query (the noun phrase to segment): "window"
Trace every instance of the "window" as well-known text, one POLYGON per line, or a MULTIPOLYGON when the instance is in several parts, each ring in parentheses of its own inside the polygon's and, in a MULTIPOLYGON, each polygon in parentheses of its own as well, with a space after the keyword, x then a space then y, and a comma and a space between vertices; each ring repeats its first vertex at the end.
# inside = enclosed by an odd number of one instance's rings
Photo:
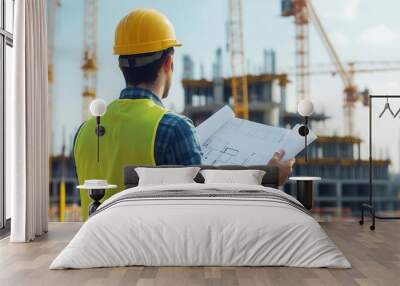
POLYGON ((5 230, 9 225, 9 221, 11 216, 10 207, 10 194, 6 190, 4 186, 5 182, 4 156, 5 152, 4 148, 5 144, 5 107, 6 101, 11 91, 11 84, 12 62, 13 32, 14 0, 0 0, 0 64, 1 62, 0 71, 0 229, 5 230))
POLYGON ((322 198, 331 198, 336 199, 337 195, 337 193, 336 184, 324 183, 322 183, 318 185, 318 196, 322 198))

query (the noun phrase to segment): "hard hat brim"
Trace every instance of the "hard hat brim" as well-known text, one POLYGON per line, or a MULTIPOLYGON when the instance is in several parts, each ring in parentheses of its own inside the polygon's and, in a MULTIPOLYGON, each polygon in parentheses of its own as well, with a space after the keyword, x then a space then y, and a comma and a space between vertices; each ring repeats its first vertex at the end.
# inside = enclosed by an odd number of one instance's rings
POLYGON ((113 49, 113 54, 118 55, 125 55, 140 54, 160 51, 173 47, 179 47, 183 45, 175 39, 168 39, 170 40, 157 41, 131 45, 115 45, 113 49))

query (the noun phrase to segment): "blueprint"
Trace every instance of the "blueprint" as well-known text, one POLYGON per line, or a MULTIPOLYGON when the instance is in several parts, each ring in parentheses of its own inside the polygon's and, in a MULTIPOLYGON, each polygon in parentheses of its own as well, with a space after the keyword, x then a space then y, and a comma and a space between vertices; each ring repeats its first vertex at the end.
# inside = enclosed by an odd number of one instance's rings
MULTIPOLYGON (((288 129, 270 126, 242 119, 236 118, 233 111, 229 106, 225 106, 206 120, 196 128, 198 132, 203 152, 203 164, 218 165, 249 165, 266 164, 272 157, 275 151, 285 150, 285 155, 284 160, 291 159, 304 149, 305 144, 304 137, 299 134, 298 130, 301 125, 297 125, 292 129, 288 129)), ((311 130, 307 137, 308 144, 312 143, 317 137, 311 130)))

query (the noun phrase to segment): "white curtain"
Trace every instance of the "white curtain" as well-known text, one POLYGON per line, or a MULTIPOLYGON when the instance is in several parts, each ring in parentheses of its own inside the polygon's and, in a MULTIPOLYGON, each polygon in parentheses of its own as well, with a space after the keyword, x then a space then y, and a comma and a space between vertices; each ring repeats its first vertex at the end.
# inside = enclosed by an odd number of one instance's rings
POLYGON ((11 231, 10 242, 26 242, 30 241, 46 232, 48 228, 48 184, 49 180, 48 136, 47 69, 47 37, 46 14, 46 0, 19 0, 15 2, 14 35, 14 57, 13 92, 8 104, 9 108, 6 112, 6 163, 8 168, 6 182, 11 191, 11 231))

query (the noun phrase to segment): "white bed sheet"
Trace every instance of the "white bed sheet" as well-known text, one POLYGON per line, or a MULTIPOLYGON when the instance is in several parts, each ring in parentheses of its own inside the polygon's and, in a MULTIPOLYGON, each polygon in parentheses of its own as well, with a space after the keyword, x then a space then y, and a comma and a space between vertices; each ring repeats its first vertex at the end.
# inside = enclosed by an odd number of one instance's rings
MULTIPOLYGON (((290 205, 253 198, 186 198, 152 199, 120 202, 107 208, 90 218, 81 228, 72 240, 50 265, 50 269, 108 267, 135 265, 156 266, 277 266, 351 268, 350 264, 343 254, 335 245, 316 221, 309 215, 290 205)), ((292 197, 279 190, 260 186, 232 184, 193 184, 136 187, 126 190, 115 195, 102 204, 101 208, 132 192, 175 190, 203 190, 207 189, 228 190, 260 190, 288 198, 293 202, 300 204, 292 197)))

